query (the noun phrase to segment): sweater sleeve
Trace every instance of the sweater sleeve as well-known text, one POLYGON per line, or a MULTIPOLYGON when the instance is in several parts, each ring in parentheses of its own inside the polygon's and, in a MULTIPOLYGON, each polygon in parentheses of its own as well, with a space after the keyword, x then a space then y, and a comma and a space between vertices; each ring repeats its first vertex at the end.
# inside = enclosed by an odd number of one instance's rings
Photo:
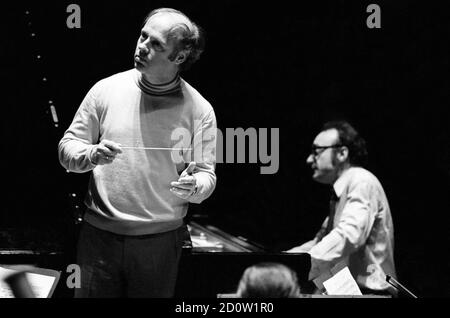
POLYGON ((70 126, 66 131, 58 146, 58 150, 59 160, 62 166, 71 172, 80 173, 91 171, 95 166, 91 161, 91 153, 100 136, 99 111, 96 99, 98 88, 97 83, 88 93, 82 102, 70 126))
POLYGON ((203 119, 194 132, 193 145, 193 159, 196 163, 196 169, 194 170, 194 174, 197 181, 198 191, 188 199, 189 202, 194 203, 200 203, 211 195, 215 188, 216 184, 216 176, 215 172, 216 156, 217 125, 214 111, 212 109, 203 119))

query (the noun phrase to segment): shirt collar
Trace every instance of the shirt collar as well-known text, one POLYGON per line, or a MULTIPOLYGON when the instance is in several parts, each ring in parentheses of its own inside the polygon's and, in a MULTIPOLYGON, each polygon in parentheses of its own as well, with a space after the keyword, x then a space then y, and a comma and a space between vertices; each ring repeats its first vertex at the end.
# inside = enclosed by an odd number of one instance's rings
POLYGON ((350 169, 346 169, 341 175, 335 182, 333 185, 334 190, 338 198, 339 197, 342 195, 342 194, 347 184, 347 182, 351 175, 351 172, 352 168, 348 168, 350 169))

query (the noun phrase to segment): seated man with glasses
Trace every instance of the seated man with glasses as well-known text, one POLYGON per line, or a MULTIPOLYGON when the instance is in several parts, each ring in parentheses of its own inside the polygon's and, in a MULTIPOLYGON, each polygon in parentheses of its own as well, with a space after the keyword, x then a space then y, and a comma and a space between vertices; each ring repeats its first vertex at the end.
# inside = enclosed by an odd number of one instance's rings
POLYGON ((394 261, 394 234, 393 223, 389 206, 385 193, 378 179, 371 172, 361 167, 367 162, 367 152, 364 140, 350 124, 344 121, 326 123, 315 139, 312 148, 312 153, 307 157, 307 162, 313 170, 313 179, 319 183, 331 185, 330 213, 323 223, 322 227, 313 240, 286 251, 292 253, 307 252, 311 257, 311 268, 308 279, 312 280, 327 272, 339 263, 344 263, 349 269, 352 275, 357 282, 363 294, 395 294, 394 290, 385 280, 386 275, 396 276, 394 261))

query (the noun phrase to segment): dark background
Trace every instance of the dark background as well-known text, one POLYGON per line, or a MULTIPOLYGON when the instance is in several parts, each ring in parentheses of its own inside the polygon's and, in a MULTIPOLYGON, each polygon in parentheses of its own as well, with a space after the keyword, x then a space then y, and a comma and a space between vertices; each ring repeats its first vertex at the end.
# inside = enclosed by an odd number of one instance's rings
POLYGON ((68 202, 69 193, 76 193, 81 200, 86 192, 88 175, 67 174, 57 160, 57 145, 86 93, 95 82, 107 76, 131 68, 134 49, 143 20, 150 10, 159 7, 174 7, 184 12, 206 30, 207 47, 200 60, 183 77, 198 90, 215 108, 219 128, 280 128, 280 169, 275 175, 260 175, 260 164, 217 164, 218 183, 214 195, 200 205, 191 206, 190 215, 199 215, 231 234, 248 238, 275 251, 287 249, 313 237, 327 213, 327 188, 311 181, 311 172, 305 163, 311 143, 322 123, 330 119, 343 118, 350 120, 367 140, 370 159, 369 169, 380 179, 388 196, 395 224, 395 255, 399 281, 420 297, 450 297, 450 256, 449 206, 450 200, 450 135, 448 127, 449 111, 449 12, 435 3, 399 1, 392 3, 377 1, 381 8, 382 29, 368 29, 366 8, 370 1, 320 1, 316 3, 288 1, 265 2, 253 1, 199 1, 129 1, 119 4, 109 1, 76 1, 81 8, 81 29, 69 29, 66 25, 68 1, 23 3, 4 8, 2 34, 2 150, 3 184, 0 228, 40 235, 40 244, 61 245, 69 251, 73 250, 76 233, 71 206, 68 202), (55 104, 59 118, 59 127, 54 127, 49 111, 49 99, 55 104))

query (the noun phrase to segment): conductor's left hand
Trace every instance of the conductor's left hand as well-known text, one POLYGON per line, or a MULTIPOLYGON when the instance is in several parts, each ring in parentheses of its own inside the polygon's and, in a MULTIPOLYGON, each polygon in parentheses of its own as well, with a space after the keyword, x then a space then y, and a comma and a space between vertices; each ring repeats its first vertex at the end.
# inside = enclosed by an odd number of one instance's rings
POLYGON ((190 162, 188 167, 182 172, 178 180, 178 181, 171 182, 171 186, 170 191, 179 197, 183 199, 187 199, 191 196, 195 194, 197 190, 197 184, 195 176, 193 173, 196 166, 196 162, 190 162))

